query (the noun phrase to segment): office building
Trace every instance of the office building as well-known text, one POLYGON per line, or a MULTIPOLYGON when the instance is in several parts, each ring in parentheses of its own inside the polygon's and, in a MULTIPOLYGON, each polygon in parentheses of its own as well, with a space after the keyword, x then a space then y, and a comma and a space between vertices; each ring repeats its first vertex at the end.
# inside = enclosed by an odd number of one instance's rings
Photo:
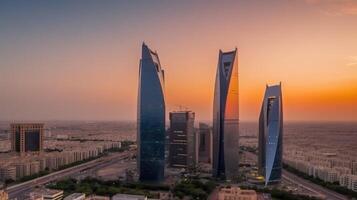
POLYGON ((142 47, 142 57, 140 61, 139 74, 138 106, 137 111, 138 111, 137 122, 137 140, 138 148, 137 161, 139 177, 140 181, 158 182, 164 180, 165 154, 165 109, 164 86, 164 72, 161 66, 157 52, 152 51, 147 45, 143 44, 142 47))
POLYGON ((240 187, 232 186, 227 186, 229 187, 224 187, 219 189, 218 194, 218 200, 257 200, 258 197, 256 191, 252 190, 245 190, 238 188, 240 187))
POLYGON ((232 180, 238 178, 239 158, 239 119, 238 88, 238 60, 237 49, 233 50, 235 51, 225 52, 220 51, 216 74, 213 111, 213 176, 219 178, 232 180))
POLYGON ((259 142, 258 163, 258 173, 265 178, 265 185, 273 183, 278 183, 281 181, 282 171, 283 142, 283 118, 282 95, 281 84, 278 85, 268 86, 267 85, 261 109, 259 121, 259 142))
POLYGON ((43 149, 43 132, 44 124, 38 123, 17 123, 15 124, 11 124, 11 143, 12 151, 17 152, 21 154, 26 153, 38 153, 42 151, 43 149))
POLYGON ((194 124, 195 117, 195 113, 190 111, 176 111, 174 112, 170 112, 170 119, 169 142, 169 166, 171 167, 191 169, 195 167, 197 162, 196 151, 196 142, 194 124))
POLYGON ((208 125, 203 123, 199 123, 198 140, 199 140, 198 145, 198 152, 199 162, 208 163, 212 163, 212 147, 213 143, 212 136, 212 129, 208 125))

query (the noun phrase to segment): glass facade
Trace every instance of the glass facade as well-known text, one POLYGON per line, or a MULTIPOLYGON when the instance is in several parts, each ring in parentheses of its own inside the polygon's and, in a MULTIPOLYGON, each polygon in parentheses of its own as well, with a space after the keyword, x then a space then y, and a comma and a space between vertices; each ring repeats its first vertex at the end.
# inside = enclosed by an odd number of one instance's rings
POLYGON ((182 168, 186 168, 191 169, 195 167, 197 159, 196 156, 196 149, 195 132, 194 125, 195 113, 190 111, 177 111, 170 113, 169 150, 169 163, 170 167, 182 168))
POLYGON ((12 132, 11 141, 12 151, 21 153, 32 152, 36 152, 38 153, 42 151, 43 147, 43 136, 44 124, 38 123, 13 123, 15 124, 11 124, 11 134, 12 132))
POLYGON ((142 57, 140 61, 139 74, 138 108, 137 131, 138 154, 137 158, 139 178, 142 181, 158 182, 164 180, 165 154, 165 110, 164 87, 164 72, 161 68, 160 62, 157 53, 149 49, 147 45, 143 44, 142 49, 142 57))
POLYGON ((28 130, 30 131, 25 131, 25 151, 40 151, 40 130, 28 130))
POLYGON ((264 177, 266 185, 280 182, 282 174, 282 161, 283 149, 282 145, 283 135, 283 121, 282 98, 281 85, 267 86, 261 110, 259 121, 259 143, 258 166, 258 171, 260 175, 264 177))
POLYGON ((238 86, 238 65, 237 48, 233 51, 229 52, 219 52, 219 59, 217 69, 214 95, 213 116, 213 176, 220 178, 233 180, 238 177, 239 159, 239 117, 238 86))

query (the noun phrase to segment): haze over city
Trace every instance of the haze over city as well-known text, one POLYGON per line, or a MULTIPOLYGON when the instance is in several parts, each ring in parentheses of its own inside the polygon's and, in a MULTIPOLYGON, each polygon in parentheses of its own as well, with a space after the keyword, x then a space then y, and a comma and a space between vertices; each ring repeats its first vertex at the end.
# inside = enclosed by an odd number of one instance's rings
POLYGON ((145 42, 158 51, 166 77, 165 86, 167 110, 178 110, 180 105, 195 111, 198 120, 211 120, 214 84, 218 49, 229 50, 237 47, 239 56, 240 120, 257 120, 266 83, 282 82, 286 120, 315 120, 346 121, 357 120, 357 2, 353 0, 340 1, 336 0, 246 1, 143 1, 139 2, 115 1, 108 1, 98 4, 93 1, 16 1, 0 1, 0 92, 0 120, 135 120, 138 88, 138 68, 142 42, 145 42))

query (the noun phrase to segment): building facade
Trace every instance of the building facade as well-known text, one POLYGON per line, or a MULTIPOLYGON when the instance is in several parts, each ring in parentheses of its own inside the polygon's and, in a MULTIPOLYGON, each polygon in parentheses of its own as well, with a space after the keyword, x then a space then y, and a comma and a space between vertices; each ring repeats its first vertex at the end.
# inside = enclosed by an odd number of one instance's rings
POLYGON ((195 117, 195 113, 190 111, 177 111, 170 113, 170 119, 169 142, 169 166, 177 168, 186 168, 186 169, 195 167, 197 162, 196 149, 196 141, 194 123, 195 117))
POLYGON ((213 176, 224 179, 234 179, 238 176, 239 160, 239 123, 238 80, 238 60, 237 49, 233 50, 235 51, 225 52, 220 51, 216 75, 214 95, 213 116, 213 176))
POLYGON ((278 85, 268 86, 267 85, 261 109, 259 121, 259 138, 258 169, 258 173, 264 177, 266 185, 273 183, 279 183, 281 179, 282 173, 283 140, 283 118, 282 95, 281 84, 278 85))
POLYGON ((38 153, 43 151, 43 140, 44 124, 38 123, 18 123, 14 124, 11 124, 11 143, 12 151, 17 152, 21 154, 31 152, 38 153))
POLYGON ((137 132, 138 154, 137 158, 139 178, 142 181, 156 182, 164 180, 165 154, 165 109, 164 86, 164 72, 161 66, 157 52, 152 51, 147 45, 143 44, 142 47, 142 57, 140 61, 139 74, 138 106, 137 127, 137 132))
POLYGON ((232 187, 224 187, 219 189, 218 194, 218 200, 257 200, 258 197, 256 191, 252 190, 243 190, 238 187, 234 186, 230 186, 232 187))
POLYGON ((203 123, 199 123, 199 127, 198 138, 199 142, 198 143, 198 152, 199 162, 208 163, 212 163, 212 142, 213 144, 212 135, 212 129, 208 125, 203 123))

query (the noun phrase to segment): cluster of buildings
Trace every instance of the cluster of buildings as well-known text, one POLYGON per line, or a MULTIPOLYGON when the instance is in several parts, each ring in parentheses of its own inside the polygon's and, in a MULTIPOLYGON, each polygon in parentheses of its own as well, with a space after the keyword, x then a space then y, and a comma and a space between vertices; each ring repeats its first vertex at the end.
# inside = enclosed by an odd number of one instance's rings
MULTIPOLYGON (((228 52, 219 51, 214 92, 213 113, 213 125, 212 132, 206 124, 200 124, 199 131, 195 133, 194 124, 195 113, 188 111, 178 111, 170 113, 169 142, 168 147, 168 166, 188 169, 196 166, 198 161, 212 163, 212 175, 217 178, 228 180, 236 180, 239 176, 239 109, 238 98, 239 94, 238 81, 238 53, 236 49, 228 52)), ((166 111, 164 90, 165 74, 160 62, 157 52, 152 50, 144 43, 142 47, 142 54, 139 69, 139 77, 137 131, 137 142, 138 146, 137 167, 140 181, 159 182, 164 179, 165 169, 165 137, 166 133, 165 120, 166 111)), ((259 172, 265 179, 265 184, 279 183, 281 179, 282 157, 283 118, 281 84, 272 86, 267 86, 259 121, 260 125, 259 148, 259 172)))
MULTIPOLYGON (((213 134, 208 136, 202 135, 202 145, 199 141, 201 134, 195 134, 194 125, 194 113, 188 111, 174 112, 170 113, 169 144, 169 154, 168 158, 170 166, 186 168, 194 167, 198 160, 205 160, 213 163, 213 175, 217 177, 233 179, 237 176, 239 164, 238 157, 239 152, 238 129, 238 67, 237 48, 233 51, 229 52, 219 52, 219 57, 216 80, 214 106, 214 113, 213 134), (199 159, 200 151, 203 157, 199 159), (212 142, 212 146, 208 147, 212 142)), ((164 92, 165 75, 160 62, 157 52, 153 51, 145 44, 143 43, 139 71, 138 118, 137 128, 138 154, 137 158, 139 178, 142 181, 152 181, 157 182, 164 180, 165 160, 165 114, 166 110, 164 92)), ((208 132, 208 127, 204 127, 205 131, 208 132)))
POLYGON ((330 153, 309 152, 294 150, 290 150, 285 153, 284 163, 295 169, 315 178, 318 178, 326 182, 334 183, 338 183, 342 186, 357 192, 357 161, 353 160, 346 160, 338 158, 336 154, 330 153))
POLYGON ((67 148, 62 148, 59 146, 55 146, 61 151, 44 152, 43 147, 44 140, 43 133, 44 124, 38 124, 22 123, 20 124, 11 124, 11 139, 12 153, 8 153, 3 155, 0 161, 0 181, 4 181, 11 180, 15 181, 21 179, 22 177, 34 175, 39 173, 42 171, 51 171, 59 169, 64 166, 77 162, 97 157, 109 149, 122 147, 120 142, 87 142, 85 145, 67 148))

